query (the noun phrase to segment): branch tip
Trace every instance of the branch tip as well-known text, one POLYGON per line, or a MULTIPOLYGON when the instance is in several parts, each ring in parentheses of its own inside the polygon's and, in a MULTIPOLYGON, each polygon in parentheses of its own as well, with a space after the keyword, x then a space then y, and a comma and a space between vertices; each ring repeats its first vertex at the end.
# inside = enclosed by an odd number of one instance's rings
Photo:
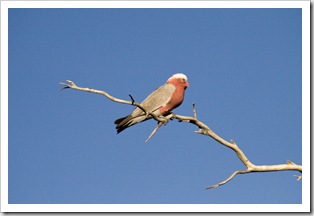
POLYGON ((65 86, 61 89, 59 90, 61 91, 65 89, 72 88, 76 88, 77 87, 75 83, 70 80, 66 80, 67 83, 59 82, 59 84, 65 86))
POLYGON ((207 190, 211 189, 216 188, 219 186, 221 186, 217 184, 217 185, 208 186, 206 189, 207 190))
POLYGON ((231 143, 234 145, 236 145, 235 141, 232 139, 231 138, 231 143))
MULTIPOLYGON (((59 90, 59 92, 64 90, 65 89, 71 88, 67 86, 64 87, 59 90)), ((63 83, 58 83, 61 84, 63 83)))
POLYGON ((205 130, 202 128, 200 128, 196 131, 193 132, 200 134, 205 135, 205 130))
POLYGON ((302 176, 295 175, 293 176, 297 178, 297 182, 298 181, 303 178, 302 177, 302 176))
POLYGON ((196 110, 195 106, 195 102, 193 102, 192 105, 193 115, 196 120, 197 120, 196 110))
POLYGON ((286 163, 292 165, 297 165, 295 163, 289 160, 287 160, 286 163))

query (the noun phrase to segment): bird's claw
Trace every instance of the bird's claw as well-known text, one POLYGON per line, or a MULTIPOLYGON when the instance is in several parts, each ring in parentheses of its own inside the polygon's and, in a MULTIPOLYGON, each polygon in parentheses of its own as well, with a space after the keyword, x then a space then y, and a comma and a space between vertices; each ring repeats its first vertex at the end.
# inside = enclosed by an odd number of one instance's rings
POLYGON ((170 120, 165 117, 162 117, 163 121, 163 125, 166 125, 169 121, 170 120))

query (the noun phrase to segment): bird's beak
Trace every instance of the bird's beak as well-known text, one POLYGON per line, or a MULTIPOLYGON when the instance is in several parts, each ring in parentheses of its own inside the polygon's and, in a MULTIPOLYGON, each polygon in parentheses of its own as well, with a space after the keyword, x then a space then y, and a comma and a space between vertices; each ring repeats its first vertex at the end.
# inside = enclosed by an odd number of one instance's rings
POLYGON ((189 87, 189 83, 187 81, 184 87, 184 89, 188 88, 189 87))

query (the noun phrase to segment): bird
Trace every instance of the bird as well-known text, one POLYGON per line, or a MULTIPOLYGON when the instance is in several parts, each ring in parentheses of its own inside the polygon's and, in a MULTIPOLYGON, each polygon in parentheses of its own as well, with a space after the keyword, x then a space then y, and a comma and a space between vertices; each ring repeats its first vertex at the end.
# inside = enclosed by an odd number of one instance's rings
MULTIPOLYGON (((174 109, 181 105, 184 99, 184 95, 185 91, 189 86, 188 79, 186 75, 182 73, 176 73, 169 78, 166 83, 161 86, 155 90, 145 99, 140 104, 147 112, 151 112, 158 116, 165 116, 169 114, 174 109)), ((138 107, 133 110, 132 113, 125 117, 115 120, 114 124, 116 124, 117 135, 118 134, 127 128, 132 126, 136 124, 147 120, 153 117, 149 115, 146 115, 144 111, 138 107)))

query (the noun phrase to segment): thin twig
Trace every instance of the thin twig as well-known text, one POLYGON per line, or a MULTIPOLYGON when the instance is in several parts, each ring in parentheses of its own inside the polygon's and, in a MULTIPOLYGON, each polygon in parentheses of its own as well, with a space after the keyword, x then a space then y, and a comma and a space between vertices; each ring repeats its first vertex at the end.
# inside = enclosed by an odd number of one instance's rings
POLYGON ((132 95, 130 94, 128 94, 131 99, 132 103, 132 105, 133 105, 135 101, 132 95))
POLYGON ((230 176, 225 180, 217 184, 210 186, 209 186, 205 189, 210 189, 218 187, 224 184, 225 184, 231 180, 238 174, 243 174, 251 172, 247 170, 238 170, 236 171, 230 176))
POLYGON ((163 124, 163 122, 159 122, 158 124, 149 136, 145 141, 146 142, 148 142, 151 138, 163 124))
POLYGON ((298 182, 301 178, 302 180, 302 176, 296 175, 293 176, 297 178, 297 180, 298 182))
POLYGON ((195 103, 193 103, 192 106, 193 113, 194 119, 197 119, 196 108, 195 107, 195 103))

